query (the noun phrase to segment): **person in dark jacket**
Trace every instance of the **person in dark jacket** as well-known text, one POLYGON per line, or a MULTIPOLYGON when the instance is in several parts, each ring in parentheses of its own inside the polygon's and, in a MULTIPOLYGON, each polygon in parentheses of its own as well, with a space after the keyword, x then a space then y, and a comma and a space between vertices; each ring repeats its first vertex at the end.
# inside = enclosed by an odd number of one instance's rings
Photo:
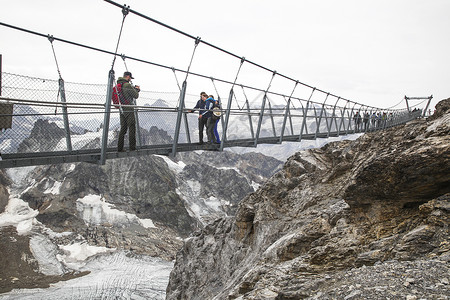
POLYGON ((205 111, 206 100, 208 96, 205 92, 201 92, 200 94, 201 98, 197 102, 196 106, 191 110, 190 111, 191 113, 195 111, 197 108, 199 111, 198 121, 199 139, 199 145, 203 144, 203 136, 204 130, 206 126, 207 118, 203 118, 203 114, 205 111))
MULTIPOLYGON (((124 138, 128 130, 129 138, 129 147, 131 151, 136 151, 136 124, 134 112, 134 107, 121 106, 120 121, 120 129, 118 141, 118 152, 124 152, 124 138)), ((123 77, 119 77, 117 83, 122 85, 122 93, 125 100, 125 105, 135 105, 135 99, 139 98, 140 86, 133 86, 129 80, 133 79, 132 73, 127 71, 128 72, 124 72, 123 77)))

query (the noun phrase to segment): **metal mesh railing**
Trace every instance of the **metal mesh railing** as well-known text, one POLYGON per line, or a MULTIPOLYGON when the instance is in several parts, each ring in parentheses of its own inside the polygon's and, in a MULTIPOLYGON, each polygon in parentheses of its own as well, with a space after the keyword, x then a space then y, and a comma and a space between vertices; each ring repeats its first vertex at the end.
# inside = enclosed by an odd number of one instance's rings
MULTIPOLYGON (((69 151, 101 148, 107 85, 64 82, 65 102, 61 102, 60 81, 6 73, 2 73, 2 96, 0 104, 13 108, 12 112, 0 114, 0 124, 5 124, 0 135, 0 153, 29 153, 69 151), (64 110, 67 110, 68 132, 64 123, 64 110), (68 149, 68 138, 73 149, 68 149)), ((400 124, 420 116, 421 110, 410 112, 406 110, 379 111, 372 108, 365 111, 363 106, 354 107, 320 104, 303 100, 281 105, 266 95, 261 93, 250 103, 241 96, 235 96, 235 100, 228 111, 227 103, 222 103, 223 113, 229 113, 229 121, 227 125, 227 141, 246 139, 254 139, 275 138, 281 140, 300 140, 305 137, 312 138, 377 130, 400 124), (262 103, 266 104, 262 111, 262 103)), ((164 92, 141 91, 136 108, 139 132, 138 139, 138 146, 173 144, 177 129, 176 125, 180 93, 176 91, 164 92)), ((186 95, 184 113, 179 130, 179 143, 198 142, 198 112, 190 113, 199 97, 195 95, 186 95)), ((112 108, 110 118, 108 133, 108 148, 117 148, 117 139, 120 126, 118 109, 112 108)), ((224 118, 219 123, 219 132, 223 132, 224 118)))

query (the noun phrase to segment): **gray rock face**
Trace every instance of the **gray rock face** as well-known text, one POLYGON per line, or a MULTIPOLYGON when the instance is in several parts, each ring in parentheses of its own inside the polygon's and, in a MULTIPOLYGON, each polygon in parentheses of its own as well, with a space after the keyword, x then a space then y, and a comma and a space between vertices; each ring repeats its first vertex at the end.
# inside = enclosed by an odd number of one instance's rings
POLYGON ((11 182, 8 178, 3 172, 4 171, 0 170, 0 213, 4 212, 6 205, 8 204, 9 194, 8 190, 5 187, 11 183, 11 182))
POLYGON ((178 254, 167 290, 167 299, 345 299, 374 299, 411 296, 419 298, 431 295, 437 299, 449 297, 449 289, 445 282, 448 277, 450 188, 450 112, 447 98, 442 105, 444 112, 438 111, 440 117, 433 120, 418 120, 398 128, 364 135, 355 141, 332 143, 322 148, 298 152, 285 163, 284 167, 259 189, 242 200, 234 217, 221 218, 191 236, 178 254), (402 277, 409 273, 410 279, 402 277))

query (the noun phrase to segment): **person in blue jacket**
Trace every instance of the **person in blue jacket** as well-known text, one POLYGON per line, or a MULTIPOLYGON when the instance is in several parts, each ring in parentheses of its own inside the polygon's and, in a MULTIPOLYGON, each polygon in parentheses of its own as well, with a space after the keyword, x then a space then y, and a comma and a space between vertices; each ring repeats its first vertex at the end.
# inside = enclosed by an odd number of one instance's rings
MULTIPOLYGON (((216 100, 215 104, 213 108, 213 112, 211 117, 214 122, 214 130, 213 130, 217 145, 218 144, 220 144, 220 137, 217 128, 221 116, 221 112, 220 109, 221 109, 219 100, 216 100), (214 111, 214 109, 217 109, 217 111, 214 111)), ((212 95, 209 96, 212 97, 212 95)))
POLYGON ((203 113, 202 114, 202 118, 207 118, 206 125, 206 129, 208 141, 208 143, 213 143, 217 144, 218 142, 214 133, 214 129, 216 121, 217 120, 213 120, 212 115, 212 109, 213 109, 216 102, 211 94, 206 100, 205 108, 205 112, 203 113))
POLYGON ((205 92, 201 92, 200 94, 201 98, 197 102, 196 106, 191 110, 190 111, 191 113, 195 111, 197 108, 199 111, 198 121, 199 137, 199 145, 203 144, 203 133, 204 129, 206 126, 207 118, 203 118, 203 114, 205 111, 206 100, 208 96, 205 92))

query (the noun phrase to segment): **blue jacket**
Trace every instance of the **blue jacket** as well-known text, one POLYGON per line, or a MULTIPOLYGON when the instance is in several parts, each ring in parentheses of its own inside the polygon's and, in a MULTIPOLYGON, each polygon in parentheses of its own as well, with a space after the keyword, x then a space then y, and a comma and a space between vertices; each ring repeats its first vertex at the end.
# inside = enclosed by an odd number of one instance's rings
POLYGON ((202 113, 202 118, 208 118, 212 116, 212 111, 209 110, 212 110, 216 101, 216 100, 210 97, 206 100, 205 107, 206 110, 202 113))

